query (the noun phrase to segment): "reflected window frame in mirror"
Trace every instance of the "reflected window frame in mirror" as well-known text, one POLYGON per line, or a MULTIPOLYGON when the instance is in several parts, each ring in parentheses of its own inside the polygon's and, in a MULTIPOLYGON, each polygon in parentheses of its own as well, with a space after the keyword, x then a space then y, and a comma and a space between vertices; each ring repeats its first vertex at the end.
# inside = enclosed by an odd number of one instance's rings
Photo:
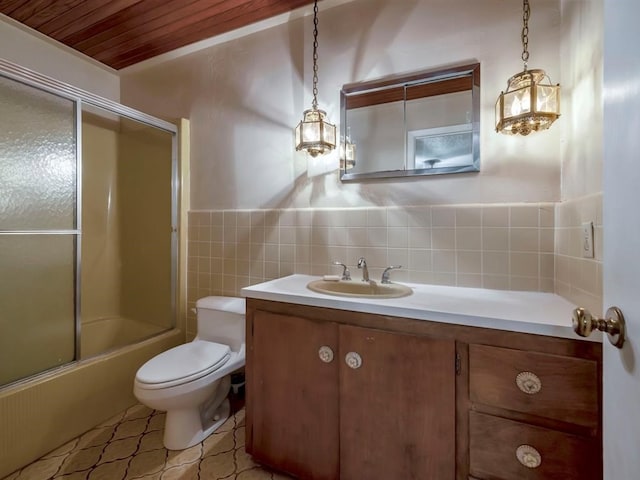
POLYGON ((341 105, 340 118, 340 178, 343 183, 372 179, 399 178, 480 171, 480 63, 465 62, 406 74, 389 76, 374 80, 343 85, 340 96, 341 105), (355 121, 349 122, 349 110, 381 108, 394 109, 384 114, 377 113, 376 122, 396 117, 396 125, 382 125, 378 131, 382 137, 389 131, 400 130, 394 133, 398 148, 388 155, 381 154, 383 165, 363 168, 358 167, 358 161, 367 161, 367 136, 352 136, 352 131, 358 128, 355 121), (465 121, 433 125, 426 128, 409 129, 407 111, 412 101, 439 98, 443 101, 445 95, 455 95, 470 91, 469 111, 464 112, 465 121), (415 169, 418 152, 434 152, 452 144, 457 146, 450 153, 451 161, 445 159, 442 166, 436 166, 442 161, 438 158, 420 159, 422 165, 415 169))

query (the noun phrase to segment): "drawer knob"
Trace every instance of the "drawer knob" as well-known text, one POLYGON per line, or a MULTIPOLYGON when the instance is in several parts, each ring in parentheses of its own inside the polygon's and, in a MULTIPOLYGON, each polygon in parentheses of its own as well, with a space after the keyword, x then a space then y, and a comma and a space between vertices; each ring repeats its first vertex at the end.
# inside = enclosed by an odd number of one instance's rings
POLYGON ((362 359, 360 355, 358 353, 354 352, 350 352, 346 354, 345 359, 346 364, 351 368, 354 369, 360 368, 362 364, 362 359))
POLYGON ((523 392, 530 395, 537 394, 541 389, 542 385, 541 381, 537 375, 528 371, 519 373, 516 377, 516 383, 519 389, 523 392))
POLYGON ((524 444, 517 447, 516 452, 516 456, 519 462, 525 467, 533 469, 538 467, 542 463, 542 458, 539 452, 533 447, 529 445, 524 444))
POLYGON ((327 363, 329 363, 333 361, 334 357, 334 353, 332 349, 330 347, 326 346, 321 346, 318 352, 320 358, 322 362, 327 363))

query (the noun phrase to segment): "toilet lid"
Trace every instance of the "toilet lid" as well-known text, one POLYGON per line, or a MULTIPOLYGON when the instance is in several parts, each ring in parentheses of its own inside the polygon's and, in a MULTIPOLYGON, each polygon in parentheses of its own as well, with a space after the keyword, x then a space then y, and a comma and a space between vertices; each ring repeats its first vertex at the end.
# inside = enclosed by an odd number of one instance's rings
POLYGON ((169 383, 173 386, 182 382, 195 380, 216 370, 226 363, 230 356, 230 346, 212 342, 194 341, 170 349, 158 355, 147 362, 138 370, 136 377, 138 381, 147 384, 162 384, 169 383))

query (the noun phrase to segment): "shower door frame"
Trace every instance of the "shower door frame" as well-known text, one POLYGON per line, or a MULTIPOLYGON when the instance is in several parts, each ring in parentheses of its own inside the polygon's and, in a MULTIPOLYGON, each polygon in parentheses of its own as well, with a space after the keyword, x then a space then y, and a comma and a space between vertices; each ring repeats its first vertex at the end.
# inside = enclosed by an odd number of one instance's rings
POLYGON ((75 337, 74 359, 70 362, 52 367, 45 370, 0 386, 0 390, 7 387, 73 364, 81 360, 81 315, 81 280, 82 198, 82 105, 87 104, 172 134, 171 199, 171 305, 173 321, 171 328, 175 328, 177 321, 177 303, 178 287, 177 283, 178 267, 178 219, 180 182, 178 164, 178 126, 110 100, 41 74, 4 59, 0 58, 0 75, 15 81, 69 100, 73 102, 75 119, 76 175, 75 229, 57 230, 22 231, 16 230, 0 230, 1 235, 36 235, 40 234, 57 235, 75 235, 75 284, 74 327, 75 337))

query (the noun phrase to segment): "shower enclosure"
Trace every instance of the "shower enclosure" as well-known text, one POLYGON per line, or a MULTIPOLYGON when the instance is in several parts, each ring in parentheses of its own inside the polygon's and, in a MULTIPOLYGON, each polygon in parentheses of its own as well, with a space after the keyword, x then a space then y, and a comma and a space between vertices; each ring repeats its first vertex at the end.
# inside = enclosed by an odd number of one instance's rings
POLYGON ((145 339, 173 328, 176 320, 177 216, 177 162, 176 127, 171 124, 49 79, 0 59, 0 387, 145 339))

